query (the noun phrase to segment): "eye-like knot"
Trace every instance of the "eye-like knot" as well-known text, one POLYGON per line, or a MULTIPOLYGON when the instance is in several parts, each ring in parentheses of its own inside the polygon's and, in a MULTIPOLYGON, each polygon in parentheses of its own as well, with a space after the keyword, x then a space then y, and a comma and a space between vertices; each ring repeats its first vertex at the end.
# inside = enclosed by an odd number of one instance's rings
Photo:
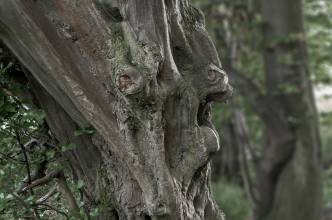
POLYGON ((217 77, 217 75, 215 71, 211 70, 208 71, 208 76, 207 76, 210 81, 215 81, 217 77))
POLYGON ((206 77, 208 84, 207 88, 205 89, 203 94, 205 98, 206 101, 221 101, 221 102, 225 101, 231 97, 233 88, 229 85, 229 80, 227 75, 226 72, 219 67, 214 64, 210 63, 205 70, 206 74, 206 77))
POLYGON ((130 95, 135 94, 141 91, 144 85, 143 84, 143 78, 139 72, 134 68, 130 67, 129 67, 125 69, 117 76, 116 80, 116 84, 120 91, 126 95, 130 95))
POLYGON ((228 77, 226 73, 222 69, 217 66, 213 64, 209 64, 207 70, 207 78, 210 82, 214 84, 217 83, 228 84, 228 77))
POLYGON ((125 75, 121 75, 119 78, 119 87, 121 91, 129 90, 127 89, 133 84, 132 80, 129 75, 123 74, 125 75))

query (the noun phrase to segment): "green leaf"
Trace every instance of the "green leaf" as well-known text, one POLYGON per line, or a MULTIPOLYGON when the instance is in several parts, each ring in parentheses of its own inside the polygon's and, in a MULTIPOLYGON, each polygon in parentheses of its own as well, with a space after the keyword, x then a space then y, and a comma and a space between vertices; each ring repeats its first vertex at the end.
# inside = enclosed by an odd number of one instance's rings
POLYGON ((62 145, 61 147, 61 151, 64 152, 78 148, 77 147, 77 145, 73 143, 69 143, 69 144, 62 145))
POLYGON ((100 211, 98 207, 96 208, 94 208, 90 213, 91 217, 97 217, 100 213, 100 211))
POLYGON ((74 131, 74 135, 77 136, 86 135, 90 135, 94 134, 95 130, 94 128, 90 126, 91 127, 81 128, 80 128, 74 131))
POLYGON ((76 185, 78 189, 79 189, 83 188, 85 184, 83 180, 79 179, 81 180, 78 180, 77 185, 76 185))
POLYGON ((46 153, 47 159, 50 160, 48 159, 53 159, 55 155, 55 150, 51 149, 52 150, 48 150, 46 153))

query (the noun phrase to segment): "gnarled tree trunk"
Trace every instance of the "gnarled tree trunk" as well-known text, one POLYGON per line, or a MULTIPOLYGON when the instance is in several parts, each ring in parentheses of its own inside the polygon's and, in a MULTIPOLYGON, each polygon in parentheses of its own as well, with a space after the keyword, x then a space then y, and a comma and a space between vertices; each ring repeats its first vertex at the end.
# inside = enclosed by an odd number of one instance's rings
POLYGON ((0 4, 0 38, 10 49, 30 72, 32 89, 41 106, 46 110, 48 125, 62 143, 74 142, 80 147, 66 154, 77 176, 86 182, 84 193, 91 206, 101 203, 105 207, 102 219, 222 219, 222 215, 211 196, 209 181, 210 167, 210 156, 219 149, 218 135, 210 121, 210 102, 226 100, 231 91, 226 74, 222 69, 217 53, 204 27, 203 15, 185 0, 127 0, 123 1, 57 0, 36 1, 30 0, 2 0, 0 4), (79 127, 83 128, 91 124, 97 131, 95 135, 75 137, 74 132, 79 127))

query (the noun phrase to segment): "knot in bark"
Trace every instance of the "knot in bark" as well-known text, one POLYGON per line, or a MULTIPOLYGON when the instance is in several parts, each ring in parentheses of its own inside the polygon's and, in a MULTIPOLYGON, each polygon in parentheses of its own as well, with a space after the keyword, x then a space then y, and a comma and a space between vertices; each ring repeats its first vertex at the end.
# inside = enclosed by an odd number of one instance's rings
POLYGON ((227 75, 226 72, 217 66, 213 64, 209 64, 206 69, 206 78, 208 82, 208 87, 202 92, 208 102, 213 101, 222 102, 227 100, 231 97, 233 92, 233 88, 229 85, 229 80, 227 75))
POLYGON ((135 68, 129 67, 125 69, 117 76, 116 80, 116 84, 119 89, 122 93, 126 95, 130 95, 138 93, 141 91, 144 85, 144 80, 140 73, 135 68))

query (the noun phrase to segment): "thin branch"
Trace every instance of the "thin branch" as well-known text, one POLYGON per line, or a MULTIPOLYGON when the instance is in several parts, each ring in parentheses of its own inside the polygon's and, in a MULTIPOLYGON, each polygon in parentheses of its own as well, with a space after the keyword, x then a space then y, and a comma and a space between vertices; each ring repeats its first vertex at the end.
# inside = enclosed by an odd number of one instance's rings
POLYGON ((232 104, 232 108, 235 109, 233 113, 233 118, 235 118, 235 120, 240 120, 238 121, 233 122, 237 124, 235 125, 240 127, 239 128, 236 128, 241 131, 241 137, 243 141, 240 143, 245 143, 245 146, 248 150, 249 155, 250 153, 250 158, 251 158, 254 164, 255 168, 257 168, 258 164, 258 162, 260 159, 257 152, 252 145, 252 144, 251 140, 249 136, 249 132, 246 121, 245 122, 245 117, 242 111, 237 110, 237 108, 233 101, 232 104))
MULTIPOLYGON (((21 138, 19 133, 16 129, 15 131, 15 133, 17 140, 17 141, 20 147, 24 157, 24 159, 26 166, 28 178, 28 184, 31 184, 32 181, 31 176, 30 165, 28 159, 28 158, 25 147, 24 146, 21 141, 21 138)), ((32 188, 30 191, 32 195, 33 193, 32 188)))
POLYGON ((248 195, 248 197, 252 202, 254 205, 258 205, 258 200, 255 191, 253 182, 250 175, 248 161, 246 155, 246 148, 248 148, 249 142, 248 136, 247 133, 248 132, 245 125, 245 120, 242 112, 235 110, 233 120, 234 120, 234 124, 236 131, 236 135, 238 135, 238 141, 240 152, 240 159, 241 171, 244 182, 245 188, 248 195))
POLYGON ((39 220, 41 218, 38 215, 37 211, 31 206, 28 204, 15 193, 10 193, 18 202, 19 203, 28 211, 33 219, 39 220), (33 210, 35 211, 30 211, 33 210))
POLYGON ((45 176, 32 182, 32 183, 25 187, 17 193, 21 193, 39 186, 45 185, 51 181, 56 178, 58 180, 57 182, 59 186, 59 188, 62 194, 67 201, 69 206, 69 209, 75 213, 79 213, 80 210, 75 198, 68 185, 64 175, 62 171, 58 170, 49 173, 45 176))
POLYGON ((264 95, 259 86, 253 79, 249 77, 244 73, 236 69, 231 65, 226 63, 225 67, 226 73, 227 71, 232 85, 239 89, 239 92, 243 94, 247 97, 249 94, 249 98, 255 100, 264 96, 264 95))
POLYGON ((36 204, 39 205, 45 202, 50 198, 56 194, 57 192, 57 187, 55 186, 53 187, 52 187, 50 191, 46 194, 40 198, 36 201, 36 204))
MULTIPOLYGON (((25 161, 23 160, 16 159, 16 158, 7 154, 5 154, 1 152, 0 151, 0 155, 1 155, 6 158, 14 161, 20 163, 25 163, 25 161)), ((4 158, 3 160, 5 160, 4 158)))
POLYGON ((75 198, 68 185, 65 177, 63 173, 61 173, 58 177, 58 182, 59 188, 62 194, 67 201, 69 206, 69 208, 71 211, 75 213, 79 213, 80 211, 80 210, 75 198))
MULTIPOLYGON (((47 167, 48 162, 45 158, 44 160, 40 162, 37 166, 35 170, 32 171, 31 176, 31 180, 32 182, 45 176, 45 172, 47 167)), ((15 191, 17 192, 21 192, 23 188, 30 184, 27 183, 28 176, 26 176, 23 180, 23 182, 20 187, 15 191)))
POLYGON ((18 193, 22 193, 26 191, 46 184, 53 180, 54 178, 58 178, 60 175, 61 171, 57 170, 55 171, 53 171, 44 176, 44 177, 37 179, 30 184, 25 187, 18 192, 18 193))
MULTIPOLYGON (((26 167, 28 175, 28 182, 30 185, 32 180, 31 177, 30 164, 29 162, 27 153, 25 148, 23 144, 22 143, 20 135, 17 130, 14 130, 18 144, 20 145, 21 150, 23 154, 26 167)), ((39 212, 35 209, 34 208, 34 212, 39 219, 38 213, 39 212)), ((34 194, 32 189, 30 189, 30 194, 32 195, 34 194)))
POLYGON ((224 69, 228 74, 231 84, 242 94, 246 97, 249 102, 251 109, 257 113, 261 118, 268 128, 272 129, 272 132, 280 136, 286 136, 289 140, 289 131, 287 125, 287 121, 280 117, 280 115, 276 111, 279 107, 278 103, 266 96, 260 87, 253 78, 247 76, 247 74, 240 71, 236 68, 234 66, 238 59, 237 52, 239 42, 237 42, 233 36, 232 30, 230 29, 229 25, 224 25, 224 29, 227 34, 225 36, 221 35, 219 37, 225 41, 229 56, 224 60, 224 69))
POLYGON ((24 106, 20 99, 11 92, 10 89, 7 88, 6 85, 0 82, 0 87, 2 90, 6 95, 11 97, 17 105, 26 110, 28 110, 26 106, 24 106))
POLYGON ((48 208, 45 210, 52 210, 66 217, 66 219, 70 219, 68 215, 64 212, 50 205, 42 203, 43 204, 36 204, 39 206, 43 206, 48 208))
POLYGON ((25 149, 29 151, 36 145, 38 144, 38 140, 37 140, 34 138, 31 139, 27 142, 24 144, 25 149))

